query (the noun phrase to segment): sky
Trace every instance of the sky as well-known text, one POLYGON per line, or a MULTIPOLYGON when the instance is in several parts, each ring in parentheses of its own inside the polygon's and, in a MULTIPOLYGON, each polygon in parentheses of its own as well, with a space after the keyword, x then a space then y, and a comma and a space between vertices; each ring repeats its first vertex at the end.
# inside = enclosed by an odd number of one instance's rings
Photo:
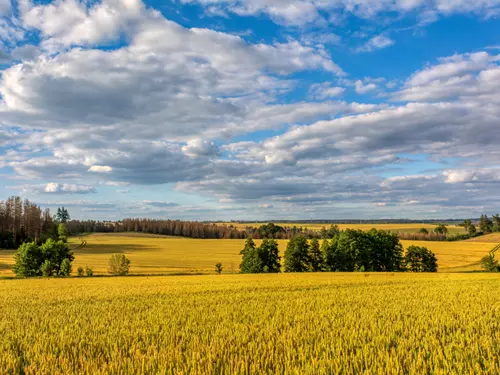
POLYGON ((16 194, 49 208, 65 205, 74 219, 113 220, 130 217, 170 218, 196 220, 348 219, 404 218, 413 219, 475 217, 500 211, 500 0, 172 0, 143 2, 139 0, 60 0, 54 1, 0 0, 0 200, 16 194))

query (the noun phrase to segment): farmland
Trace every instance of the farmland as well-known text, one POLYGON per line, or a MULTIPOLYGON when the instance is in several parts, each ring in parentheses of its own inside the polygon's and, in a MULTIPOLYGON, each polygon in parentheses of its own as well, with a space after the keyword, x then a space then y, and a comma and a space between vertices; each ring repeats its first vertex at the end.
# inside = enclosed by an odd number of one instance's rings
MULTIPOLYGON (((224 267, 224 273, 236 273, 241 259, 239 252, 243 248, 244 240, 193 239, 185 238, 125 233, 119 234, 92 234, 84 237, 86 243, 86 247, 78 248, 82 241, 77 237, 70 238, 70 246, 74 249, 75 257, 73 268, 91 266, 96 274, 106 274, 108 262, 111 255, 115 253, 124 253, 132 261, 130 273, 137 274, 194 273, 212 273, 216 262, 222 262, 224 267)), ((446 272, 476 270, 480 269, 478 262, 494 246, 496 242, 441 242, 401 241, 405 248, 411 245, 426 246, 436 253, 439 261, 439 271, 446 272)), ((13 251, 1 250, 0 255, 0 275, 12 277, 13 251)), ((282 254, 286 246, 287 240, 279 240, 279 247, 282 254)), ((261 242, 256 240, 257 245, 261 242)))
POLYGON ((500 339, 500 294, 493 292, 500 287, 500 278, 494 274, 308 274, 101 278, 0 280, 0 305, 2 309, 0 320, 0 373, 46 373, 86 374, 123 373, 208 374, 332 374, 414 374, 431 373, 435 374, 466 373, 498 374, 500 370, 498 343, 500 339))

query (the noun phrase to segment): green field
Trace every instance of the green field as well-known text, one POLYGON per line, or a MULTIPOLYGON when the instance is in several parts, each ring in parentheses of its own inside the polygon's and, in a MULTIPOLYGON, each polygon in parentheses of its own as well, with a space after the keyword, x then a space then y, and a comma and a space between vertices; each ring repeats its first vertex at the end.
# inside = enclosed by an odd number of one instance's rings
POLYGON ((289 374, 500 374, 500 293, 500 277, 496 274, 377 274, 307 273, 303 274, 196 276, 0 280, 0 333, 0 374, 289 374))
MULTIPOLYGON (((81 239, 77 237, 70 238, 70 246, 74 249, 75 259, 73 266, 74 271, 80 266, 84 267, 88 265, 93 268, 96 274, 107 274, 108 262, 111 255, 117 253, 125 253, 131 261, 131 273, 136 274, 197 273, 212 273, 216 262, 222 262, 224 267, 224 273, 237 273, 241 259, 239 253, 244 244, 244 240, 191 239, 186 238, 124 233, 118 234, 93 234, 83 237, 86 245, 80 249, 81 239)), ((448 272, 478 270, 480 259, 487 254, 496 243, 492 242, 473 242, 467 241, 457 242, 401 241, 405 248, 412 245, 426 246, 437 254, 440 271, 448 272)), ((0 275, 13 276, 11 269, 13 262, 13 251, 1 250, 0 255, 0 275)), ((279 246, 282 253, 286 247, 287 240, 279 240, 279 246)))

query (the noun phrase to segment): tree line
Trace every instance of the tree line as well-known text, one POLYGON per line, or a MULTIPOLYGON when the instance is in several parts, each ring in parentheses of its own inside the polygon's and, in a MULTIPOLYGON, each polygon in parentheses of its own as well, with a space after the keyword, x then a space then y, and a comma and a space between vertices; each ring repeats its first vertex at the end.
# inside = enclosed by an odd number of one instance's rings
POLYGON ((27 199, 23 200, 19 197, 11 197, 4 201, 0 201, 0 248, 11 249, 15 249, 25 242, 37 241, 40 243, 44 242, 49 238, 57 237, 57 223, 52 216, 49 209, 42 210, 39 206, 31 202, 27 199))
POLYGON ((348 229, 340 232, 331 239, 324 239, 321 244, 317 238, 309 240, 303 235, 298 235, 292 238, 288 243, 285 251, 283 265, 279 256, 277 240, 273 239, 264 239, 260 246, 256 246, 254 241, 250 237, 245 243, 245 247, 241 250, 242 260, 240 267, 240 273, 273 273, 280 272, 283 266, 285 272, 396 272, 437 272, 437 259, 434 253, 425 247, 409 246, 405 254, 397 234, 375 229, 367 231, 348 229))

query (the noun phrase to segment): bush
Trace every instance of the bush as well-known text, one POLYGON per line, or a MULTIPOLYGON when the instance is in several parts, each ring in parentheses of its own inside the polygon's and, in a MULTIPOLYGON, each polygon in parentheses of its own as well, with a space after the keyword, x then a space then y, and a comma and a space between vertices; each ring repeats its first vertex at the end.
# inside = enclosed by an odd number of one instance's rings
POLYGON ((49 260, 45 260, 41 266, 41 268, 40 268, 42 276, 47 277, 48 277, 52 276, 53 268, 51 263, 49 260))
POLYGON ((83 277, 84 275, 84 271, 83 267, 79 266, 81 267, 78 267, 77 272, 77 276, 79 277, 83 277))
POLYGON ((42 275, 41 267, 43 262, 42 254, 39 246, 35 243, 23 243, 19 248, 14 255, 15 263, 13 267, 13 272, 19 277, 34 277, 42 275))
POLYGON ((121 254, 116 254, 112 255, 109 261, 109 273, 110 273, 116 276, 123 276, 128 274, 129 273, 130 261, 125 255, 121 254))
POLYGON ((222 263, 216 263, 215 268, 216 275, 217 274, 221 274, 223 269, 222 263))
POLYGON ((72 268, 71 263, 68 258, 65 258, 61 263, 59 272, 59 276, 68 277, 72 272, 72 268))
POLYGON ((91 268, 87 266, 86 269, 86 275, 87 277, 91 277, 93 276, 93 272, 92 268, 91 268))
POLYGON ((499 272, 500 270, 500 265, 498 261, 499 260, 495 260, 494 254, 489 254, 481 259, 481 265, 483 269, 484 269, 488 272, 499 272))

